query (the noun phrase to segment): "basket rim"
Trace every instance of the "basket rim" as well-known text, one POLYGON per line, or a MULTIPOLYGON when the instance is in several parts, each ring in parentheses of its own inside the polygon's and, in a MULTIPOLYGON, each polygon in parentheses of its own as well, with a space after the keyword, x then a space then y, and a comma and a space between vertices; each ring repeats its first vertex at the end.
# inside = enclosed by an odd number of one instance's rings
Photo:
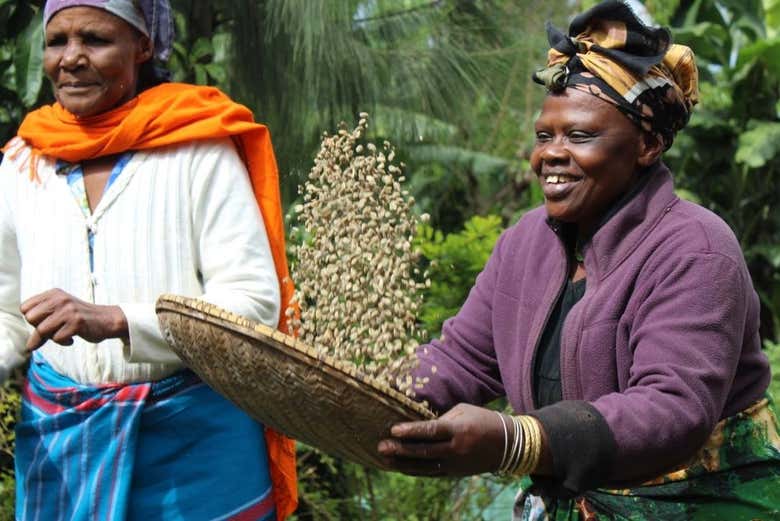
POLYGON ((329 355, 317 353, 313 348, 304 342, 267 325, 254 321, 199 299, 171 294, 163 294, 158 297, 155 308, 157 313, 164 311, 193 316, 193 312, 198 313, 198 318, 210 324, 222 327, 238 334, 252 338, 252 333, 257 333, 272 341, 265 344, 288 356, 293 356, 312 366, 324 366, 329 373, 356 388, 365 391, 370 390, 385 402, 390 401, 404 409, 409 409, 420 415, 424 419, 432 419, 437 416, 421 403, 413 400, 397 390, 358 369, 354 365, 337 360, 329 355))

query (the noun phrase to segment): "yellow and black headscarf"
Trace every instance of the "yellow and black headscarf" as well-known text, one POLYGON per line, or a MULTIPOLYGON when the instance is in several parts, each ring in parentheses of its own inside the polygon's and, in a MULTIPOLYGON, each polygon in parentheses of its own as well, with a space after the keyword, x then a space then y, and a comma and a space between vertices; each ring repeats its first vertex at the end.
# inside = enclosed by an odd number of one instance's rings
POLYGON ((669 29, 644 25, 627 4, 614 0, 608 0, 575 17, 566 35, 548 22, 547 31, 550 46, 547 67, 533 74, 535 81, 546 86, 550 92, 559 92, 567 88, 577 89, 596 96, 612 104, 643 129, 656 135, 668 150, 677 131, 687 125, 692 107, 698 102, 698 74, 692 50, 686 46, 672 44, 669 29))

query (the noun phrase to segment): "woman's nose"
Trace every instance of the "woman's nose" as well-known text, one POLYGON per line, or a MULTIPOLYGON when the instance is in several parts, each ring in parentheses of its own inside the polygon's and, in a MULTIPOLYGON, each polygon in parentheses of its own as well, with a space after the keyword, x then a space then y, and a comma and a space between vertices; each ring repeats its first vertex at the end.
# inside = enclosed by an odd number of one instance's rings
POLYGON ((542 160, 548 163, 553 162, 559 162, 568 159, 568 151, 561 139, 555 138, 548 142, 541 151, 541 155, 540 156, 542 160))
POLYGON ((61 63, 63 68, 73 68, 82 65, 86 58, 83 47, 82 45, 76 42, 68 42, 64 48, 61 63))

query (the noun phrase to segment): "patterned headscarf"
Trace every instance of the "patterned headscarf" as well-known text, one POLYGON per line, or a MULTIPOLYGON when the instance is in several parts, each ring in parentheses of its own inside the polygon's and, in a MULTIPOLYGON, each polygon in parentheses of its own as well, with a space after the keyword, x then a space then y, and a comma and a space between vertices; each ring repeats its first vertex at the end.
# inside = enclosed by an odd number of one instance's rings
POLYGON ((154 57, 161 61, 167 60, 171 53, 174 33, 173 20, 169 0, 47 0, 44 9, 44 28, 55 14, 65 8, 80 6, 84 6, 102 9, 124 20, 151 39, 154 45, 154 57))
POLYGON ((552 92, 560 92, 566 88, 581 90, 611 103, 642 128, 661 139, 666 149, 670 147, 676 133, 687 124, 692 109, 698 100, 698 74, 692 50, 686 46, 672 44, 669 29, 649 27, 640 21, 628 5, 615 0, 607 0, 574 18, 569 28, 568 36, 548 23, 547 30, 550 46, 547 67, 535 73, 533 79, 552 92))

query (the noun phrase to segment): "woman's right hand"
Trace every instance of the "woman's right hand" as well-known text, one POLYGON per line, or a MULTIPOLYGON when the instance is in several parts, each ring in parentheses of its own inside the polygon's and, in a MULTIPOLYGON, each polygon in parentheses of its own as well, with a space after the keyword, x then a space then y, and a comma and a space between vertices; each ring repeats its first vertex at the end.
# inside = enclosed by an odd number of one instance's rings
POLYGON ((91 304, 60 289, 53 289, 34 296, 22 303, 20 309, 26 320, 35 328, 27 343, 27 349, 31 351, 41 347, 46 341, 51 340, 61 345, 69 345, 73 343, 73 337, 78 336, 89 342, 98 342, 110 338, 120 338, 128 335, 128 326, 126 318, 120 307, 91 304))
POLYGON ((497 471, 502 459, 505 445, 505 433, 502 421, 496 411, 467 404, 459 404, 438 419, 427 421, 411 422, 396 424, 391 429, 391 437, 380 441, 377 450, 391 469, 411 475, 426 476, 464 476, 497 471))

